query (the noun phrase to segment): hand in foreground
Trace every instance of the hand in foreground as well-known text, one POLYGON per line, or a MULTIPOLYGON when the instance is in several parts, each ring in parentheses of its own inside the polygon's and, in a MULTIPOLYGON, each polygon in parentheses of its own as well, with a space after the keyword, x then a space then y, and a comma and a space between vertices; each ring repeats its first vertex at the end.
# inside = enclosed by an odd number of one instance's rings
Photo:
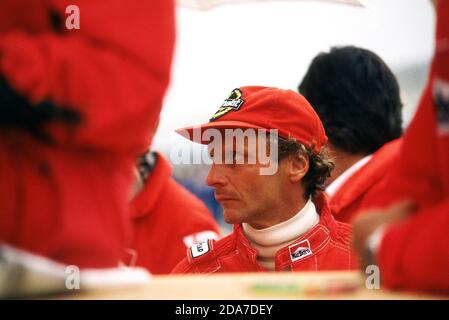
POLYGON ((360 267, 364 269, 366 266, 374 263, 373 256, 380 242, 384 228, 388 227, 389 225, 401 222, 407 219, 416 209, 416 205, 411 200, 406 200, 397 203, 385 209, 377 210, 369 210, 361 213, 353 222, 352 247, 359 257, 360 267))

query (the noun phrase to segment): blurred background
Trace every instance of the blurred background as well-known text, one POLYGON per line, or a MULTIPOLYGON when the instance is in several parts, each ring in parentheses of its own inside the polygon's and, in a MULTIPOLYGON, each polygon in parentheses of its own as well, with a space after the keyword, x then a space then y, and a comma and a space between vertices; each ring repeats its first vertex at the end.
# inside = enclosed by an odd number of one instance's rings
MULTIPOLYGON (((175 134, 174 129, 207 121, 232 89, 246 85, 264 85, 296 90, 311 61, 319 52, 328 51, 332 46, 353 45, 374 51, 392 68, 400 83, 404 107, 404 128, 408 125, 413 115, 427 77, 428 68, 434 45, 433 33, 435 17, 429 0, 361 0, 362 7, 311 1, 253 1, 223 5, 206 10, 199 10, 177 5, 177 39, 171 84, 165 99, 158 130, 152 147, 170 158, 170 152, 175 148, 189 148, 194 152, 200 152, 201 148, 175 134)), ((215 202, 212 189, 207 187, 204 182, 208 166, 197 165, 174 165, 174 177, 205 202, 225 231, 230 229, 222 221, 220 206, 215 202)))

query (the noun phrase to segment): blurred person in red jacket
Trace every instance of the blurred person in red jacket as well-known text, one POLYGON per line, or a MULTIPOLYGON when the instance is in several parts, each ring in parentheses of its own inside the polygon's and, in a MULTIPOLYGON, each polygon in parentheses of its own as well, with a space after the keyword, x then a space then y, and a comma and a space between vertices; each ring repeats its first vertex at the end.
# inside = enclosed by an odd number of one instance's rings
POLYGON ((159 116, 163 96, 168 85, 174 40, 174 10, 172 1, 69 0, 1 0, 0 5, 0 196, 0 242, 82 268, 103 268, 116 267, 121 259, 126 242, 128 227, 128 205, 135 159, 147 146, 148 137, 159 116), (67 30, 65 22, 67 7, 74 4, 79 7, 80 29, 67 30))
POLYGON ((319 54, 314 58, 298 88, 299 92, 310 102, 322 121, 329 140, 328 145, 330 156, 335 163, 335 168, 327 182, 326 192, 330 199, 330 209, 338 221, 351 222, 358 210, 362 208, 364 199, 374 190, 388 171, 401 143, 399 138, 402 133, 402 106, 398 82, 392 71, 378 55, 368 50, 351 46, 333 47, 329 52, 319 54))
POLYGON ((424 290, 449 293, 449 236, 449 106, 449 1, 437 1, 436 47, 427 86, 423 94, 416 114, 404 137, 400 153, 382 186, 371 200, 370 205, 373 209, 366 212, 354 221, 354 246, 362 261, 362 265, 379 264, 381 283, 391 288, 410 290, 424 290))
POLYGON ((212 165, 206 180, 207 184, 215 188, 215 197, 222 207, 225 221, 234 225, 233 233, 218 241, 207 241, 191 247, 186 258, 175 267, 173 273, 259 272, 266 271, 302 271, 347 270, 354 268, 354 260, 349 247, 350 225, 335 221, 330 212, 326 197, 322 192, 325 179, 329 176, 333 166, 321 149, 327 140, 322 124, 314 110, 302 96, 290 90, 282 90, 277 88, 249 86, 234 89, 207 124, 177 130, 180 134, 195 142, 208 144, 212 165), (269 158, 262 157, 266 150, 269 158), (215 135, 210 141, 210 134, 215 135))
POLYGON ((151 151, 139 158, 138 169, 136 173, 135 194, 131 202, 132 238, 131 246, 128 250, 128 264, 144 267, 154 274, 169 274, 177 263, 185 257, 187 249, 196 244, 209 239, 219 240, 220 236, 219 227, 212 214, 202 202, 176 181, 172 176, 172 169, 168 161, 159 153, 151 151))

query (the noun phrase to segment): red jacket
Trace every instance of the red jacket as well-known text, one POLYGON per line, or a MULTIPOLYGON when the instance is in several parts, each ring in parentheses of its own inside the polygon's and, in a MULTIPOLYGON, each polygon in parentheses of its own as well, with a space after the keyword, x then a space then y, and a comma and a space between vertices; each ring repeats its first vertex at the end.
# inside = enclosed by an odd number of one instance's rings
POLYGON ((0 73, 7 78, 14 88, 34 102, 49 100, 57 105, 71 107, 82 113, 83 125, 74 130, 70 127, 52 127, 48 129, 54 138, 68 146, 74 145, 99 150, 141 153, 148 147, 149 134, 158 120, 164 93, 168 84, 174 40, 174 19, 173 4, 171 0, 156 1, 134 0, 124 3, 120 0, 105 1, 101 0, 35 0, 31 6, 29 0, 1 0, 0 4, 1 24, 6 27, 0 30, 0 73), (79 30, 65 30, 66 7, 76 3, 80 7, 81 25, 79 30), (62 28, 54 30, 50 22, 50 12, 55 12, 61 19, 62 28))
POLYGON ((48 101, 57 106, 69 107, 80 114, 82 122, 77 126, 55 123, 46 125, 44 129, 54 143, 45 143, 36 139, 20 128, 0 128, 0 241, 69 264, 75 264, 81 267, 115 267, 121 259, 125 245, 128 216, 127 210, 132 172, 136 157, 147 147, 148 137, 158 118, 164 92, 168 84, 174 37, 173 1, 105 0, 1 0, 0 5, 0 75, 7 80, 11 87, 33 104, 48 101), (65 30, 66 7, 73 4, 79 5, 81 26, 79 30, 65 30), (51 18, 53 12, 61 22, 60 28, 56 29, 51 18))
POLYGON ((218 225, 205 205, 197 198, 178 183, 171 176, 172 170, 168 162, 162 155, 158 154, 156 165, 143 188, 131 202, 131 214, 134 234, 131 248, 135 254, 135 261, 136 265, 144 267, 154 274, 168 274, 178 262, 184 258, 187 248, 206 239, 218 239, 220 233, 218 225))
POLYGON ((330 199, 330 207, 332 213, 338 221, 349 223, 354 219, 358 212, 364 208, 366 200, 371 197, 375 197, 377 193, 376 187, 381 184, 390 168, 393 162, 397 156, 401 146, 401 138, 386 144, 373 154, 371 159, 348 179, 337 191, 330 199))
MULTIPOLYGON (((321 195, 314 202, 320 214, 320 220, 318 224, 302 236, 277 252, 275 259, 275 271, 314 271, 337 270, 350 270, 355 268, 355 258, 350 249, 349 242, 351 230, 349 225, 335 221, 329 209, 325 196, 321 195)), ((175 268, 172 273, 201 273, 260 272, 267 271, 257 261, 258 251, 253 248, 243 232, 241 225, 235 225, 233 233, 218 241, 210 240, 192 247, 188 250, 187 255, 175 268)))
POLYGON ((414 118, 403 139, 403 147, 383 191, 379 193, 373 205, 384 206, 404 198, 411 198, 418 204, 418 210, 404 223, 389 227, 383 237, 377 256, 381 272, 382 282, 389 287, 401 289, 428 290, 449 292, 449 149, 449 1, 438 1, 436 48, 428 84, 414 118))

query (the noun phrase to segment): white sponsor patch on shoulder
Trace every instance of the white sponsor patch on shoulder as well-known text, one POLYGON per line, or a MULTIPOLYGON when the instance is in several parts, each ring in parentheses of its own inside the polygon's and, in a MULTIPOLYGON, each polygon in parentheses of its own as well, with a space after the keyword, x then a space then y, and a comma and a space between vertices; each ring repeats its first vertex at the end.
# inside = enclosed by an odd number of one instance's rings
POLYGON ((292 263, 293 262, 294 262, 312 254, 312 250, 311 250, 309 241, 307 240, 303 240, 303 241, 293 244, 289 246, 289 250, 292 263))
POLYGON ((200 243, 195 245, 190 248, 191 252, 192 258, 196 258, 205 254, 210 251, 209 245, 208 241, 204 241, 200 243))
POLYGON ((184 237, 183 239, 184 245, 185 243, 186 248, 189 248, 196 244, 210 239, 214 240, 218 240, 219 239, 219 235, 214 231, 200 231, 202 232, 195 233, 184 237))

